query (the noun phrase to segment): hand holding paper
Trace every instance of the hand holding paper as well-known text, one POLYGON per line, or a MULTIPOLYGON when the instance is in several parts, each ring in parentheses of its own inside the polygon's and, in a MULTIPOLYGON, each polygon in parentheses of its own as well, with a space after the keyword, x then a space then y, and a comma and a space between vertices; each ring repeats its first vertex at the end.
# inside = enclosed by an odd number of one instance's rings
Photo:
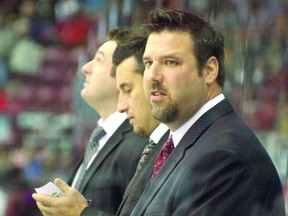
POLYGON ((65 182, 58 178, 54 180, 54 185, 51 181, 42 187, 38 188, 35 188, 36 192, 32 196, 36 202, 37 206, 44 215, 63 216, 79 216, 85 207, 86 208, 88 205, 87 201, 83 195, 73 188, 72 188, 65 182))
POLYGON ((45 194, 50 196, 57 197, 62 196, 64 194, 54 183, 50 182, 45 185, 39 188, 35 188, 35 191, 39 194, 45 194))

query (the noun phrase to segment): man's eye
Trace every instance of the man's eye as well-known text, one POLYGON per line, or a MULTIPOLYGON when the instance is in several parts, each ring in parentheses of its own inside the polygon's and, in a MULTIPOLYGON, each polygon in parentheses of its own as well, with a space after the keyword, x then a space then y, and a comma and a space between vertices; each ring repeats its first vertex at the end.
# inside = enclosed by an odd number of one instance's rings
POLYGON ((177 62, 173 60, 167 60, 166 63, 166 65, 171 66, 176 66, 177 64, 177 62))
POLYGON ((144 63, 146 69, 147 69, 151 67, 152 63, 152 61, 147 61, 145 62, 144 63))
POLYGON ((125 89, 123 90, 124 94, 129 95, 131 93, 132 89, 128 88, 130 89, 125 89))

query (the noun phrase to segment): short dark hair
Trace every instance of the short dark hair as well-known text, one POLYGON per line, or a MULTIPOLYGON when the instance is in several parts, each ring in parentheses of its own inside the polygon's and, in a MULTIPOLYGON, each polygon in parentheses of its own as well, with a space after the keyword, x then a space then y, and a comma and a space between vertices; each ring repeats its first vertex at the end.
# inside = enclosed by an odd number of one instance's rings
POLYGON ((194 42, 194 48, 192 51, 195 55, 198 64, 198 68, 200 75, 202 75, 201 71, 209 58, 213 56, 217 58, 219 66, 219 73, 217 79, 217 83, 223 88, 225 80, 224 53, 224 38, 222 34, 214 29, 211 24, 199 17, 195 15, 183 11, 167 9, 156 9, 150 12, 148 22, 144 26, 148 33, 159 32, 163 31, 163 30, 188 32, 194 42))
MULTIPOLYGON (((114 27, 109 30, 106 37, 106 41, 114 41, 117 43, 117 47, 116 48, 122 44, 127 43, 127 42, 139 37, 139 36, 143 34, 143 29, 138 28, 126 27, 114 27)), ((113 77, 115 77, 116 68, 113 65, 110 75, 113 77)), ((116 49, 114 52, 115 53, 116 49)))
POLYGON ((144 74, 145 67, 142 60, 147 40, 147 37, 144 35, 139 35, 131 39, 125 43, 119 44, 116 48, 113 55, 113 65, 114 69, 112 73, 112 77, 116 75, 116 67, 122 62, 126 59, 133 57, 136 59, 137 65, 134 71, 136 73, 138 73, 142 75, 144 74))
POLYGON ((108 31, 107 38, 106 36, 107 41, 112 40, 116 41, 117 45, 120 44, 124 43, 136 37, 140 34, 140 28, 139 30, 135 28, 125 27, 114 27, 108 31))

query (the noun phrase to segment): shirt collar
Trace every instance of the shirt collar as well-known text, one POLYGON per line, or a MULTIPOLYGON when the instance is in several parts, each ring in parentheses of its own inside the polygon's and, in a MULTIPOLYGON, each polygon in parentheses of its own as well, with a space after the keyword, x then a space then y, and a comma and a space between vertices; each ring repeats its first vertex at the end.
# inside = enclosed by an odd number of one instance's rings
POLYGON ((162 137, 168 130, 169 129, 165 124, 161 123, 158 127, 156 127, 152 133, 151 132, 150 139, 151 139, 157 144, 162 137))
POLYGON ((116 112, 112 114, 106 119, 100 118, 97 123, 98 125, 103 127, 105 131, 109 136, 109 137, 113 135, 113 134, 118 128, 127 118, 127 117, 126 113, 124 113, 116 112))
POLYGON ((190 119, 174 132, 170 131, 170 135, 171 133, 173 137, 173 141, 175 148, 179 143, 181 139, 182 139, 185 134, 194 123, 205 113, 216 105, 220 102, 225 99, 225 95, 221 94, 212 99, 206 103, 197 111, 195 115, 193 115, 190 119))

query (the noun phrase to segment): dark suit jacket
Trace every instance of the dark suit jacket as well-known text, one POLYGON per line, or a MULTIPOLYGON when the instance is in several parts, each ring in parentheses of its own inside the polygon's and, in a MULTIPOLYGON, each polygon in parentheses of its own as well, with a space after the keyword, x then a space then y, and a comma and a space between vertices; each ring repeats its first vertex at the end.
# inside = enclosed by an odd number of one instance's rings
POLYGON ((136 205, 142 194, 145 189, 145 188, 151 177, 155 162, 161 148, 168 138, 169 134, 168 130, 162 137, 147 158, 141 169, 138 173, 136 177, 131 181, 127 187, 125 192, 121 203, 119 209, 118 207, 117 215, 126 216, 130 215, 132 211, 136 205))
MULTIPOLYGON (((109 139, 92 163, 85 176, 82 185, 79 190, 86 199, 92 199, 91 207, 86 208, 80 215, 94 215, 95 209, 115 215, 125 190, 135 172, 137 164, 141 156, 141 154, 148 140, 147 138, 141 137, 135 134, 132 127, 126 119, 124 122, 109 139)), ((80 164, 79 163, 68 183, 71 184, 74 176, 80 164)))
POLYGON ((270 158, 260 142, 252 132, 234 111, 230 103, 225 99, 206 113, 189 129, 164 165, 155 180, 147 186, 142 196, 136 206, 131 215, 137 216, 142 215, 164 215, 223 216, 234 215, 241 216, 262 215, 285 216, 284 199, 281 184, 276 170, 270 158))
MULTIPOLYGON (((138 173, 136 177, 131 180, 124 193, 122 201, 119 207, 116 215, 126 216, 130 215, 132 211, 136 205, 142 194, 151 177, 155 162, 156 158, 157 157, 159 153, 161 148, 168 138, 169 134, 168 130, 162 137, 147 158, 145 163, 143 164, 141 169, 138 173)), ((116 214, 109 214, 109 213, 98 210, 94 210, 93 213, 94 216, 112 216, 116 214)))

